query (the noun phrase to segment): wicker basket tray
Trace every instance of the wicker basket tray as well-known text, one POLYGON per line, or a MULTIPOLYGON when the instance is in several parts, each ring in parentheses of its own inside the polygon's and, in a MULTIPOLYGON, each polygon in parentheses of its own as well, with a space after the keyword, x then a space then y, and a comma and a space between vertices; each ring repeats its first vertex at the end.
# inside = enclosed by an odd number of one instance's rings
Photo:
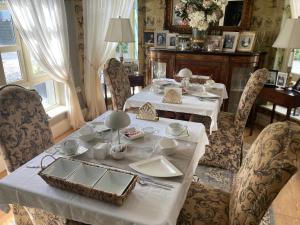
MULTIPOLYGON (((122 194, 120 195, 115 194, 98 190, 87 186, 67 181, 67 178, 64 179, 44 173, 45 170, 58 160, 58 159, 44 168, 38 173, 45 182, 51 186, 82 195, 88 197, 95 199, 105 201, 117 205, 121 206, 125 201, 128 197, 131 192, 134 188, 138 180, 138 176, 129 172, 121 170, 109 168, 91 163, 78 161, 73 159, 66 159, 73 161, 78 162, 82 165, 86 165, 94 167, 104 168, 108 171, 116 171, 119 173, 123 173, 133 175, 133 178, 128 185, 122 194)), ((96 183, 101 179, 100 178, 96 183)))

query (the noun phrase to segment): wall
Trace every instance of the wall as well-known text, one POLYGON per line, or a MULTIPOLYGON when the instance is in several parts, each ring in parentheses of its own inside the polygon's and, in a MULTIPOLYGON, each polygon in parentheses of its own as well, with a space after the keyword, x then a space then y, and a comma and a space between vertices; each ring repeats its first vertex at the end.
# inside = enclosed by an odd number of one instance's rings
MULTIPOLYGON (((252 18, 250 30, 257 31, 257 35, 256 50, 261 51, 266 51, 268 54, 265 60, 265 67, 272 69, 277 69, 278 65, 274 65, 277 49, 273 48, 272 45, 275 41, 280 30, 285 9, 285 0, 255 0, 254 2, 252 18)), ((277 63, 280 64, 280 61, 277 63)))
MULTIPOLYGON (((267 51, 268 53, 265 60, 265 66, 268 68, 273 68, 276 54, 277 50, 271 47, 276 38, 279 32, 282 20, 282 17, 286 8, 285 5, 286 0, 254 0, 253 15, 252 17, 250 30, 257 31, 258 37, 257 45, 256 46, 256 50, 267 51)), ((139 1, 139 3, 143 4, 139 9, 139 17, 143 18, 143 27, 141 26, 145 31, 152 30, 163 30, 165 7, 165 0, 145 0, 143 1, 139 1)), ((139 54, 143 54, 143 59, 140 58, 140 65, 144 71, 147 51, 141 43, 139 50, 139 54)), ((139 41, 143 44, 143 32, 139 31, 139 41)), ((278 63, 279 65, 281 60, 280 58, 278 63)))

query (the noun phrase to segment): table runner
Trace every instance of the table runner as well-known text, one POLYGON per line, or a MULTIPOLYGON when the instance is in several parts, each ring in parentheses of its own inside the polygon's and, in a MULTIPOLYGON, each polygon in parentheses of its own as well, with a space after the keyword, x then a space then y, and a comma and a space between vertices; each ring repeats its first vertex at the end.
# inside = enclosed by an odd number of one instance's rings
POLYGON ((201 100, 197 97, 189 95, 182 95, 182 104, 176 104, 164 103, 162 102, 163 96, 162 94, 157 94, 150 91, 151 85, 146 87, 140 92, 134 95, 127 99, 124 105, 124 109, 135 108, 142 106, 146 102, 150 102, 157 110, 170 111, 176 112, 193 114, 205 116, 209 116, 211 119, 211 123, 210 132, 214 131, 218 129, 217 124, 217 119, 220 107, 224 99, 228 98, 227 92, 224 84, 216 83, 213 87, 209 88, 209 92, 220 95, 220 99, 213 101, 206 101, 205 99, 201 99, 201 100))
MULTIPOLYGON (((206 144, 208 143, 204 128, 202 124, 188 123, 189 127, 198 131, 199 135, 195 152, 182 182, 180 183, 169 180, 164 182, 171 184, 175 187, 170 191, 149 186, 143 186, 137 185, 123 206, 119 207, 103 202, 84 197, 79 195, 54 188, 45 183, 37 174, 40 169, 29 169, 25 167, 28 165, 38 165, 41 159, 46 153, 41 154, 18 169, 11 174, 0 181, 0 204, 4 210, 6 204, 13 203, 18 203, 26 206, 46 209, 55 214, 75 220, 90 224, 119 224, 164 225, 175 224, 180 211, 185 199, 191 181, 199 160, 204 153, 206 144)), ((165 119, 158 122, 151 122, 150 125, 158 128, 161 122, 170 123, 175 120, 165 119)), ((144 121, 133 119, 132 122, 142 126, 144 121)), ((107 113, 96 120, 102 121, 109 113, 107 113)), ((45 163, 50 163, 52 159, 47 159, 45 163)), ((163 128, 159 132, 164 133, 163 128)), ((132 114, 130 116, 134 118, 132 114)))

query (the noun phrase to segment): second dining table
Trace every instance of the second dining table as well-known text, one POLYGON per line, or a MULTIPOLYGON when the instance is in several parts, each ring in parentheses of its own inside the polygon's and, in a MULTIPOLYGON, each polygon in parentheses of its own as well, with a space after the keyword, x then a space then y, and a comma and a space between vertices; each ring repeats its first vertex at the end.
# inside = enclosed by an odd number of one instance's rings
MULTIPOLYGON (((152 90, 154 85, 154 84, 149 85, 143 89, 139 92, 127 99, 124 105, 124 110, 132 108, 137 108, 142 106, 146 102, 150 103, 158 110, 199 115, 204 116, 209 116, 211 119, 210 132, 218 130, 217 121, 219 111, 224 99, 228 99, 228 96, 225 85, 221 83, 215 83, 210 85, 206 92, 214 96, 217 96, 217 98, 202 97, 196 93, 192 95, 187 93, 182 95, 182 103, 178 104, 164 103, 162 99, 163 99, 163 92, 158 93, 152 90)), ((172 79, 159 79, 165 82, 168 82, 177 86, 181 85, 172 79)))
MULTIPOLYGON (((176 155, 164 156, 182 172, 183 176, 174 178, 161 178, 149 177, 153 180, 172 185, 172 189, 166 190, 155 186, 149 185, 145 186, 137 183, 135 188, 122 206, 116 206, 105 202, 82 196, 72 192, 62 190, 48 185, 38 174, 41 169, 39 167, 42 158, 46 155, 50 154, 56 158, 62 157, 57 151, 57 147, 61 142, 47 150, 22 166, 0 181, 0 210, 4 211, 8 209, 8 204, 18 204, 30 207, 43 209, 63 217, 82 222, 95 225, 106 224, 119 224, 160 225, 175 225, 178 216, 183 205, 190 185, 199 160, 205 152, 205 147, 208 143, 208 139, 203 124, 162 118, 157 121, 146 121, 137 119, 135 114, 129 114, 131 122, 130 126, 137 127, 148 131, 152 129, 153 133, 149 133, 143 138, 137 140, 128 142, 136 152, 135 157, 122 160, 114 160, 110 158, 100 161, 95 160, 90 155, 90 144, 80 141, 80 147, 89 149, 81 155, 75 156, 76 160, 94 163, 110 168, 115 168, 129 171, 140 176, 144 176, 131 169, 128 165, 138 159, 134 158, 148 146, 153 147, 158 143, 160 139, 166 137, 176 139, 179 144, 176 155), (174 122, 179 123, 186 127, 188 131, 188 135, 180 137, 175 137, 166 132, 168 126, 174 122)), ((106 112, 91 123, 103 124, 111 112, 106 112)), ((62 141, 70 139, 79 139, 81 129, 73 133, 62 141)), ((152 154, 145 157, 152 157, 161 154, 154 149, 152 154)), ((53 160, 49 157, 44 160, 45 164, 50 164, 53 160)), ((111 132, 113 136, 115 132, 111 132)))

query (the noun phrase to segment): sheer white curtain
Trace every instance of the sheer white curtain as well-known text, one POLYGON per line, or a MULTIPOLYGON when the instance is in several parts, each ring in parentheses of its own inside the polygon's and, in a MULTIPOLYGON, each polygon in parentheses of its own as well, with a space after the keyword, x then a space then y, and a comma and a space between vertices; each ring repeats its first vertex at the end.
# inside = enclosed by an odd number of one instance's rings
POLYGON ((14 22, 24 42, 31 53, 43 70, 49 74, 53 79, 66 85, 67 104, 69 113, 69 117, 72 128, 78 128, 84 124, 84 120, 75 88, 74 82, 70 65, 69 52, 69 45, 66 15, 64 1, 60 0, 41 0, 35 1, 13 0, 8 0, 8 6, 13 16, 14 22))
POLYGON ((290 0, 291 11, 292 17, 293 18, 299 18, 300 16, 300 0, 290 0))
POLYGON ((110 18, 116 18, 120 16, 123 18, 128 18, 133 7, 134 0, 89 0, 83 2, 84 30, 84 38, 85 70, 84 74, 85 90, 88 108, 88 118, 93 119, 106 110, 104 100, 103 94, 98 75, 100 70, 108 59, 112 56, 118 43, 110 43, 104 41, 110 18))

